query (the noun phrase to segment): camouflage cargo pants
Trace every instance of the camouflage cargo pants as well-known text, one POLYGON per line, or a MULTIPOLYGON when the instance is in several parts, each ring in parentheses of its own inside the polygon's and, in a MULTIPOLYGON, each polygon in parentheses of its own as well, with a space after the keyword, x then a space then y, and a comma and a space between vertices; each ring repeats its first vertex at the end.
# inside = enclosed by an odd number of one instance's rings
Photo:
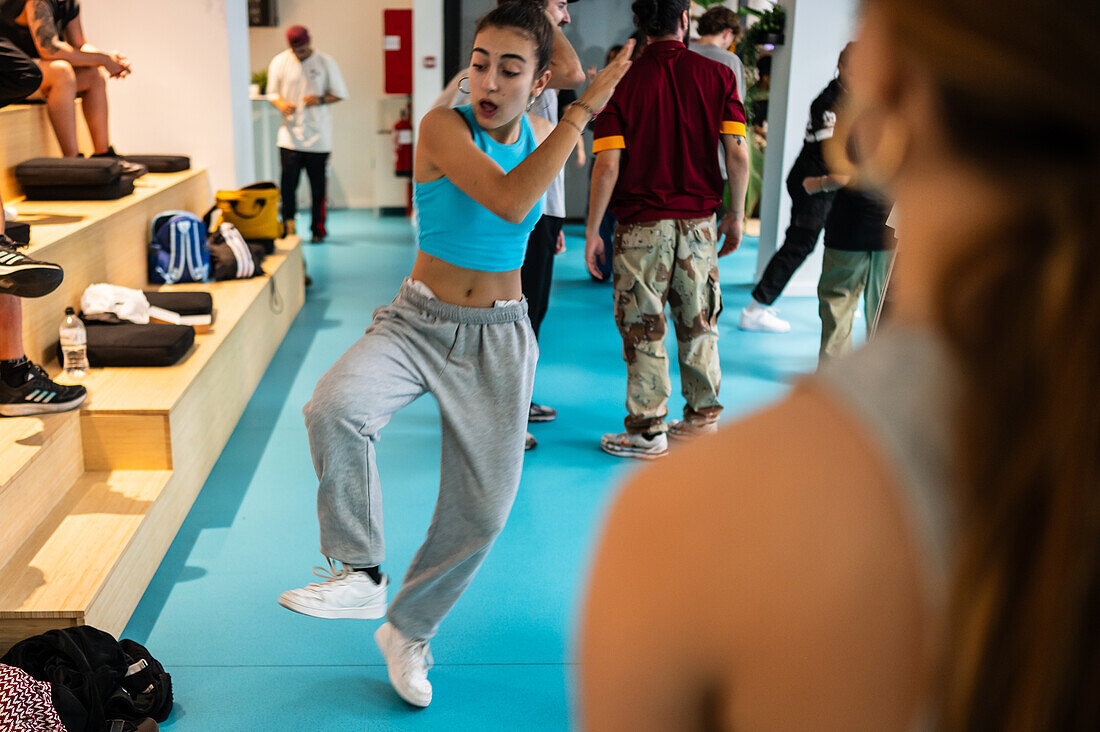
POLYGON ((671 388, 665 344, 666 326, 664 311, 666 302, 670 305, 678 346, 682 393, 686 400, 684 419, 694 424, 716 422, 722 407, 717 399, 721 376, 717 344, 717 319, 722 308, 717 265, 717 235, 714 217, 702 219, 672 219, 617 226, 614 237, 613 274, 616 322, 621 335, 628 376, 625 425, 629 433, 664 432, 671 388))

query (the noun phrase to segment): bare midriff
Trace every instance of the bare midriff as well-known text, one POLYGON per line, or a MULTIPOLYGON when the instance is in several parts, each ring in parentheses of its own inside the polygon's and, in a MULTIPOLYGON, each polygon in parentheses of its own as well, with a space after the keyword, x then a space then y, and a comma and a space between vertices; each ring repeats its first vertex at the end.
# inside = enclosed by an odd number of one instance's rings
POLYGON ((410 276, 428 287, 440 301, 459 306, 479 308, 491 308, 497 300, 521 300, 522 288, 519 269, 502 272, 487 272, 459 267, 425 252, 419 252, 410 276))

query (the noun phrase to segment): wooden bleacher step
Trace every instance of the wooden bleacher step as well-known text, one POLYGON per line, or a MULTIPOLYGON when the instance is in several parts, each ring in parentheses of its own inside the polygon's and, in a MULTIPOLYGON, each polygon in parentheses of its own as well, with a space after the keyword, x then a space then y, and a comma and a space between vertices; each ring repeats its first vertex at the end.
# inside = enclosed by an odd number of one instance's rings
MULTIPOLYGON (((22 638, 53 628, 87 623, 116 634, 122 631, 187 514, 258 383, 304 301, 301 241, 291 236, 264 265, 267 276, 250 280, 175 286, 167 289, 204 289, 213 293, 217 317, 212 331, 197 335, 195 345, 177 366, 152 369, 95 369, 85 378, 91 396, 79 411, 39 417, 0 419, 0 653, 22 638)), ((14 106, 0 110, 0 193, 32 227, 30 256, 60 264, 67 274, 61 286, 48 296, 23 302, 23 344, 29 356, 57 376, 60 369, 53 354, 63 309, 77 306, 87 285, 100 282, 147 289, 146 250, 152 218, 166 209, 204 213, 214 198, 204 169, 169 174, 149 174, 137 180, 134 194, 115 201, 35 202, 22 200, 12 172, 16 164, 30 158, 59 155, 42 106, 14 106)), ((88 146, 86 130, 81 126, 82 149, 88 146)))
POLYGON ((79 411, 29 417, 0 419, 0 521, 3 525, 0 535, 0 558, 10 557, 34 532, 40 521, 62 499, 73 483, 84 471, 79 411))
POLYGON ((111 592, 111 588, 130 580, 126 557, 142 551, 148 540, 147 518, 168 487, 172 475, 170 471, 107 471, 82 473, 62 499, 42 520, 33 534, 11 558, 3 572, 4 582, 0 589, 0 645, 6 647, 19 639, 51 628, 85 624, 97 625, 104 619, 128 618, 132 608, 123 612, 118 603, 128 599, 111 592))
POLYGON ((49 628, 87 623, 116 634, 121 632, 161 561, 304 300, 302 254, 297 237, 279 243, 279 250, 265 260, 266 277, 218 283, 182 285, 162 289, 205 289, 213 292, 217 317, 212 331, 196 336, 196 344, 177 367, 93 369, 84 380, 91 396, 75 417, 79 423, 77 452, 83 456, 83 473, 0 570, 0 651, 22 638, 49 628))

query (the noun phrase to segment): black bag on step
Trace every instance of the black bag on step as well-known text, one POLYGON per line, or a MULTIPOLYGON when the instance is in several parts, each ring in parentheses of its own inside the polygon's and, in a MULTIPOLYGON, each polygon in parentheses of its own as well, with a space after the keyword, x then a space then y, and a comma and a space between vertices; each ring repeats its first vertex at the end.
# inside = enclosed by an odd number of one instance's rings
POLYGON ((210 255, 212 275, 215 280, 247 279, 256 276, 264 276, 262 265, 265 254, 264 245, 247 242, 234 225, 222 222, 208 238, 208 250, 210 255))
POLYGON ((210 315, 213 311, 213 298, 209 292, 197 291, 144 291, 144 295, 151 306, 158 307, 178 314, 182 316, 201 315, 210 315))
MULTIPOLYGON (((137 324, 128 322, 110 323, 84 320, 87 336, 87 353, 90 367, 146 367, 175 365, 190 349, 195 340, 195 330, 191 326, 160 323, 137 324)), ((59 343, 57 347, 59 360, 62 356, 59 343)))
POLYGON ((29 244, 30 240, 30 225, 24 222, 12 221, 6 222, 4 233, 14 241, 20 244, 29 244))
POLYGON ((190 169, 191 163, 189 156, 179 155, 126 155, 121 158, 128 162, 144 166, 151 173, 163 173, 180 172, 190 169))
POLYGON ((102 157, 98 158, 35 158, 21 163, 15 167, 15 176, 23 191, 27 200, 114 200, 133 193, 135 177, 123 175, 121 164, 114 158, 102 157))

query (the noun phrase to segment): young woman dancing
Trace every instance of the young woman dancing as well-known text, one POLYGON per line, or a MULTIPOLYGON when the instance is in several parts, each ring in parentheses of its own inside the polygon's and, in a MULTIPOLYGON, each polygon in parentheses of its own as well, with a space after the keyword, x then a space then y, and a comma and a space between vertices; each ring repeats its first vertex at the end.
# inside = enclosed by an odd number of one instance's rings
POLYGON ((557 125, 527 117, 525 110, 549 82, 554 33, 546 14, 523 3, 500 5, 480 21, 475 38, 469 81, 471 104, 457 109, 435 108, 422 119, 414 171, 419 222, 419 255, 393 303, 377 310, 367 331, 321 379, 304 411, 319 486, 318 507, 322 552, 330 559, 329 580, 283 593, 279 602, 293 611, 324 618, 388 618, 374 636, 386 659, 391 682, 404 701, 421 708, 431 702, 428 641, 478 569, 508 517, 518 487, 537 350, 521 291, 520 271, 529 234, 542 212, 541 198, 577 144, 582 129, 605 104, 629 66, 629 47, 596 78, 557 125), (426 538, 408 569, 400 592, 386 610, 387 578, 378 571, 384 555, 381 515, 382 498, 374 442, 394 413, 427 391, 437 399, 442 417, 442 459, 439 498, 426 538))

